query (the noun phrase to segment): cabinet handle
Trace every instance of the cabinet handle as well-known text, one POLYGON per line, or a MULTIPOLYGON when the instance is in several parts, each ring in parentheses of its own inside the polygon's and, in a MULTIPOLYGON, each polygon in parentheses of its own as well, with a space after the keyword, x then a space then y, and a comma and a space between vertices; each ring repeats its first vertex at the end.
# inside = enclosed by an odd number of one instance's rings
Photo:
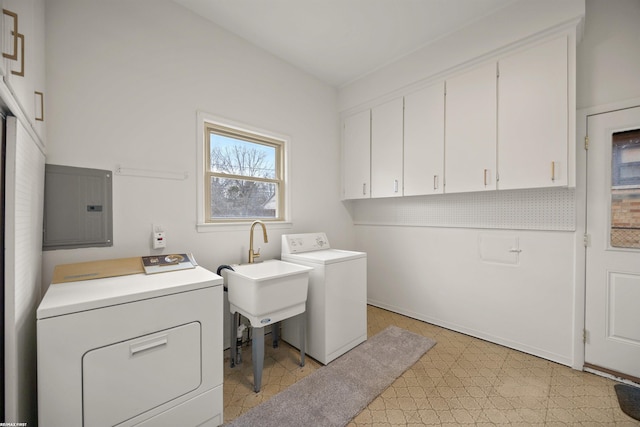
MULTIPOLYGON (((37 111, 36 110, 35 120, 38 121, 44 121, 44 96, 43 92, 35 91, 34 92, 36 97, 40 97, 40 101, 39 103, 40 105, 39 116, 37 111)), ((37 98, 36 100, 36 105, 38 105, 37 98)))
POLYGON ((555 180, 555 163, 553 160, 551 163, 551 179, 553 183, 555 180))
POLYGON ((20 63, 21 63, 19 71, 15 71, 13 70, 12 69, 11 74, 23 77, 25 73, 24 74, 25 56, 25 51, 24 34, 17 33, 16 35, 16 39, 20 39, 21 43, 20 44, 20 63))
POLYGON ((487 180, 488 173, 488 169, 484 169, 484 184, 485 188, 488 184, 487 185, 488 179, 487 180))
POLYGON ((436 175, 434 175, 433 180, 433 189, 436 190, 438 189, 438 176, 436 175))
POLYGON ((397 193, 398 191, 399 186, 398 185, 398 180, 396 180, 398 179, 394 180, 394 193, 397 193))
POLYGON ((6 9, 3 9, 3 14, 8 16, 13 19, 13 30, 11 33, 13 36, 13 53, 7 53, 3 52, 2 55, 5 58, 12 60, 17 60, 18 58, 18 15, 15 13, 6 9))
POLYGON ((130 355, 133 356, 139 353, 146 351, 163 346, 166 346, 168 343, 168 337, 166 335, 141 343, 136 344, 130 346, 130 355))
POLYGON ((366 195, 366 183, 363 183, 363 191, 362 189, 363 193, 361 194, 366 195))

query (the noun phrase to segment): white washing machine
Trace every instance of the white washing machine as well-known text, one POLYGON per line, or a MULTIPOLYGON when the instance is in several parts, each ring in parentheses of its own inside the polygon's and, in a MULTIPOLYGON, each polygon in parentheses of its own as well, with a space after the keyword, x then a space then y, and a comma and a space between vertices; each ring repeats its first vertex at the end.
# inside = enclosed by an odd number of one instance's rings
POLYGON ((201 267, 192 269, 148 275, 138 274, 50 285, 37 311, 37 340, 39 425, 43 427, 72 426, 157 426, 182 425, 214 427, 223 423, 223 384, 223 289, 221 277, 201 267))
MULTIPOLYGON (((323 364, 327 364, 367 339, 367 319, 366 296, 367 290, 366 267, 366 253, 360 252, 332 249, 325 233, 283 234, 281 258, 285 261, 312 267, 309 278, 306 316, 306 353, 323 364)), ((282 321, 282 335, 283 339, 298 348, 300 339, 298 319, 293 318, 282 321)))

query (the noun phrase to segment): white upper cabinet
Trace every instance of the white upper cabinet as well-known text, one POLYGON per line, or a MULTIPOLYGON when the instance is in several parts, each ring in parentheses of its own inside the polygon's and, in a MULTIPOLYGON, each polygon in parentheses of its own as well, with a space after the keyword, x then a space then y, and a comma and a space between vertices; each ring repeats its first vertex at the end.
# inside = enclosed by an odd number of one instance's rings
POLYGON ((444 81, 405 96, 404 107, 404 196, 439 194, 443 193, 444 163, 445 97, 444 90, 444 81))
POLYGON ((45 76, 44 71, 45 55, 44 0, 3 0, 2 43, 4 80, 21 109, 41 139, 45 139, 43 126, 44 114, 44 86, 45 76))
POLYGON ((412 196, 436 194, 568 186, 575 186, 575 159, 570 155, 575 148, 575 30, 569 30, 547 38, 509 49, 468 70, 453 74, 443 82, 405 93, 403 98, 397 98, 345 119, 344 198, 412 196))
POLYGON ((31 54, 33 23, 34 14, 33 9, 34 4, 33 0, 3 0, 4 6, 3 16, 4 20, 3 31, 3 56, 5 68, 5 82, 22 108, 25 112, 33 110, 33 92, 31 79, 33 70, 29 58, 31 54))
POLYGON ((497 76, 496 63, 492 62, 446 80, 445 172, 445 193, 496 190, 496 148, 497 76))
POLYGON ((403 162, 403 98, 398 98, 384 104, 374 107, 371 111, 371 197, 391 197, 402 196, 403 162))
POLYGON ((343 183, 343 199, 358 199, 370 197, 371 162, 370 158, 371 152, 371 114, 370 110, 366 110, 345 118, 343 124, 343 156, 342 161, 343 183))
POLYGON ((568 95, 568 38, 564 36, 527 49, 499 60, 498 142, 499 180, 498 189, 514 189, 559 186, 566 186, 568 182, 568 130, 569 126, 568 95))

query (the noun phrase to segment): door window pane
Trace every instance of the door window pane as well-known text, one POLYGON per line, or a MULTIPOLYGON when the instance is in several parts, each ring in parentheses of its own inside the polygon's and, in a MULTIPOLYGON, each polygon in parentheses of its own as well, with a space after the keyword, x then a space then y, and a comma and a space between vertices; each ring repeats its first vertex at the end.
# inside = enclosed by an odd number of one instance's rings
POLYGON ((613 134, 612 141, 612 175, 611 206, 611 246, 622 248, 640 248, 640 130, 633 130, 613 134))

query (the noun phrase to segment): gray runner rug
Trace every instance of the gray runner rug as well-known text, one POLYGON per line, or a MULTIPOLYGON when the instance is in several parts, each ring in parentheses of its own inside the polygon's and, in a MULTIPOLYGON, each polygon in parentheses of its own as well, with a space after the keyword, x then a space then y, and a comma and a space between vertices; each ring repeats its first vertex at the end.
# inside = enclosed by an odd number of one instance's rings
POLYGON ((326 366, 322 367, 265 402, 255 407, 225 426, 258 426, 262 427, 309 426, 319 427, 330 426, 345 426, 364 408, 431 348, 435 345, 435 341, 395 326, 390 326, 326 366))
POLYGON ((640 388, 625 384, 616 384, 614 387, 621 410, 630 417, 640 421, 640 388))

